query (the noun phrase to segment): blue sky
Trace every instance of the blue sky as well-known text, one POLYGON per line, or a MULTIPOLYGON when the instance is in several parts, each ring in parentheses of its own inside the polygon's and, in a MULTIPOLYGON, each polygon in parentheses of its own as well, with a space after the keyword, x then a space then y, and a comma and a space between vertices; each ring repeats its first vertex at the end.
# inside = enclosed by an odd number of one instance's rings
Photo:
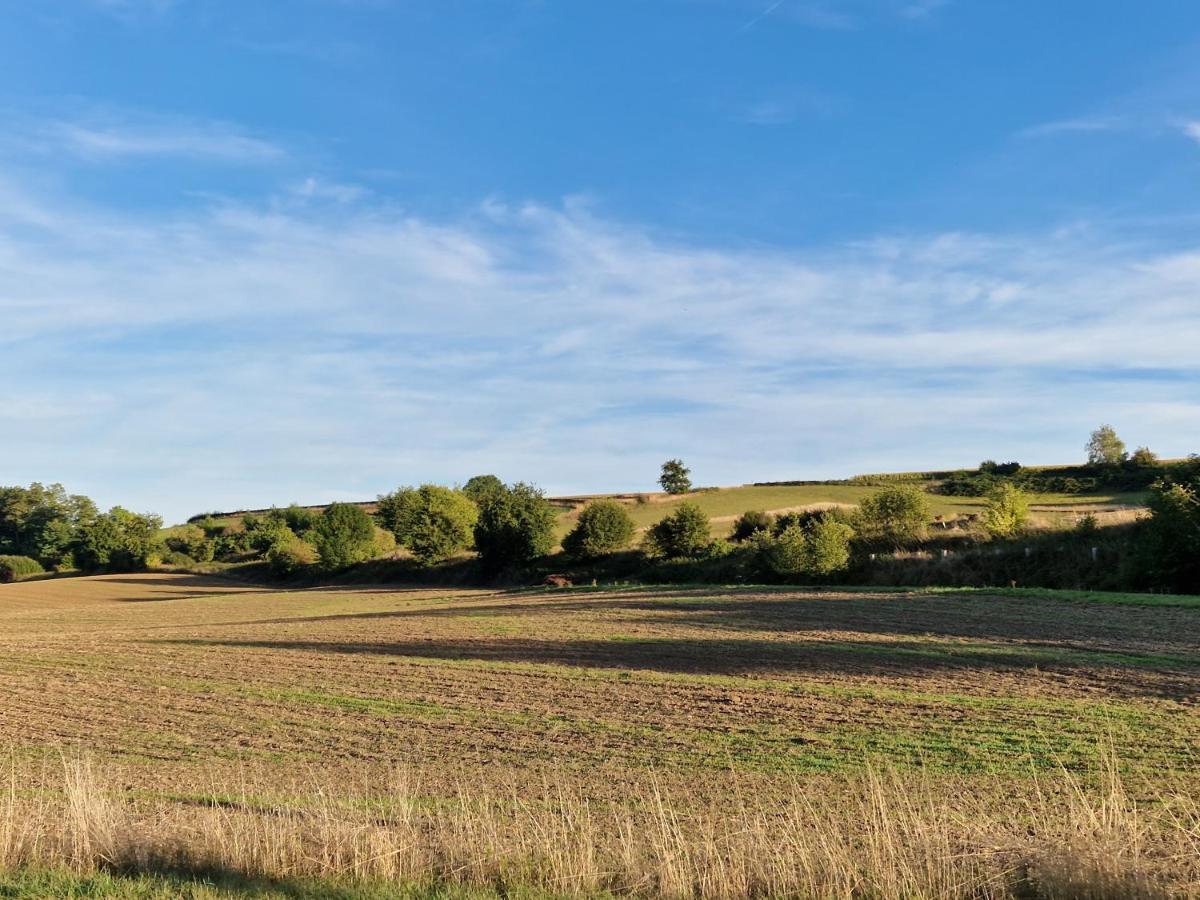
POLYGON ((1200 9, 1194 2, 980 2, 976 0, 610 0, 602 3, 440 0, 16 0, 0 26, 0 378, 9 390, 0 421, 0 484, 44 480, 175 520, 205 509, 367 498, 403 483, 462 481, 482 471, 539 483, 552 492, 651 488, 661 459, 682 455, 702 484, 840 476, 862 471, 971 465, 986 457, 1057 463, 1079 459, 1089 429, 1110 421, 1127 440, 1172 456, 1200 450, 1200 9))

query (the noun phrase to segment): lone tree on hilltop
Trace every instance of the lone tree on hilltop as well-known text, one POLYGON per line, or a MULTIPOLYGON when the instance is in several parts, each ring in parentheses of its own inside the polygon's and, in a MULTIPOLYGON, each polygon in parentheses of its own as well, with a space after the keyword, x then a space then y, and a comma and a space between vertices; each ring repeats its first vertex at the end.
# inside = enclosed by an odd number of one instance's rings
POLYGON ((1106 424, 1093 431, 1086 446, 1089 465, 1117 465, 1123 462, 1127 457, 1125 444, 1118 436, 1112 426, 1106 424))
POLYGON ((667 494, 681 494, 689 492, 692 486, 689 476, 690 472, 680 459, 671 459, 663 463, 659 483, 667 494))

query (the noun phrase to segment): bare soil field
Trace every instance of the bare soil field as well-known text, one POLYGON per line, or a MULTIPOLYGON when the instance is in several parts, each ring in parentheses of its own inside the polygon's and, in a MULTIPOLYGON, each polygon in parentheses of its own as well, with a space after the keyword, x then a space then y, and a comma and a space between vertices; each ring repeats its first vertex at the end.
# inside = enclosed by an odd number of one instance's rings
POLYGON ((173 781, 185 769, 264 760, 391 768, 398 763, 507 770, 653 767, 670 771, 828 772, 861 768, 876 754, 890 763, 969 774, 1090 765, 1106 740, 1132 768, 1191 770, 1200 752, 1200 611, 965 593, 857 593, 767 589, 676 589, 544 592, 350 588, 279 592, 186 575, 149 574, 31 582, 0 588, 0 742, 26 754, 76 744, 156 781, 173 781))
POLYGON ((738 588, 529 591, 348 588, 280 591, 185 575, 149 574, 25 582, 0 588, 0 742, 24 771, 50 771, 62 757, 87 756, 110 787, 145 802, 185 809, 233 793, 243 805, 305 794, 313 783, 353 785, 358 797, 388 796, 399 772, 420 782, 422 803, 461 802, 465 784, 479 796, 543 796, 549 784, 606 808, 652 792, 678 807, 714 809, 752 797, 757 805, 806 793, 833 796, 884 770, 962 796, 1021 797, 1044 789, 1068 795, 1062 776, 1093 785, 1113 757, 1133 795, 1169 784, 1184 797, 1200 795, 1200 608, 1145 606, 1042 595, 738 588))

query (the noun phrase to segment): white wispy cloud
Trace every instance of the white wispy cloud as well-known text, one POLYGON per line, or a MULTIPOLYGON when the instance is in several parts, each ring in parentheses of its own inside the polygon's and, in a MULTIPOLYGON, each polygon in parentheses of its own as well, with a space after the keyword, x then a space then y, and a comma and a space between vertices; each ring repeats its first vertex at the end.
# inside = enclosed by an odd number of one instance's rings
POLYGON ((52 127, 46 136, 69 151, 91 159, 116 159, 130 157, 168 156, 211 159, 232 162, 258 162, 277 159, 284 155, 280 148, 264 140, 247 136, 229 127, 217 124, 200 125, 184 122, 170 124, 89 126, 78 123, 63 122, 52 127))
POLYGON ((1129 121, 1122 117, 1107 115, 1099 115, 1064 119, 1044 123, 1027 128, 1020 132, 1020 136, 1033 138, 1076 133, 1097 133, 1119 131, 1131 127, 1129 121))
POLYGON ((1181 124, 1181 129, 1184 134, 1195 142, 1200 143, 1200 120, 1185 122, 1181 124))
POLYGON ((2 143, 7 150, 54 156, 65 154, 93 163, 115 162, 156 157, 243 164, 261 164, 281 160, 288 154, 277 143, 249 133, 232 123, 175 116, 163 116, 107 110, 90 110, 75 115, 44 118, 12 113, 6 116, 6 135, 2 143))
POLYGON ((1131 439, 1176 454, 1200 447, 1195 335, 1200 332, 1200 247, 1156 253, 1092 231, 1000 236, 957 234, 894 237, 791 252, 690 245, 592 214, 587 206, 486 203, 454 220, 432 221, 358 195, 334 205, 226 204, 186 213, 132 215, 49 200, 0 179, 0 377, 31 411, 0 443, 0 468, 9 480, 54 480, 178 517, 207 508, 352 496, 369 497, 400 482, 462 479, 484 470, 566 491, 648 485, 662 457, 683 454, 705 482, 836 475, 889 466, 963 465, 994 455, 1037 461, 1073 459, 1088 428, 1111 419, 1131 439))

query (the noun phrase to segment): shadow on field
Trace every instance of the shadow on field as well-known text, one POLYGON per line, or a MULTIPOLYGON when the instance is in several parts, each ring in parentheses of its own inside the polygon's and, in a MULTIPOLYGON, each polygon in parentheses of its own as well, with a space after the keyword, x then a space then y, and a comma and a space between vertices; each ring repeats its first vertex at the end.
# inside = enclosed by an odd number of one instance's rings
MULTIPOLYGON (((515 638, 423 640, 359 641, 272 639, 227 640, 213 639, 171 639, 146 642, 182 646, 311 652, 320 654, 375 655, 424 659, 543 664, 614 670, 638 670, 705 675, 759 675, 803 672, 807 674, 920 675, 974 671, 1018 671, 1036 669, 1078 670, 1117 665, 1135 668, 1162 668, 1163 658, 1143 658, 1136 655, 1094 654, 1077 650, 997 645, 949 645, 915 641, 814 640, 799 642, 728 639, 678 639, 544 640, 515 638)), ((1128 689, 1139 693, 1147 691, 1166 696, 1195 695, 1198 679, 1181 675, 1164 684, 1159 678, 1154 685, 1129 683, 1128 689)))
MULTIPOLYGON (((769 633, 780 635, 807 633, 853 633, 897 637, 930 637, 1017 642, 1035 647, 1115 654, 1184 654, 1200 665, 1193 636, 1200 630, 1200 614, 1196 610, 1072 604, 1058 601, 1041 602, 983 595, 834 595, 763 597, 728 596, 727 591, 695 592, 650 597, 640 594, 584 596, 550 600, 539 597, 503 602, 471 602, 441 607, 296 617, 275 617, 240 624, 266 625, 364 620, 477 619, 515 617, 532 620, 566 614, 618 614, 605 622, 617 630, 623 623, 657 627, 769 633)), ((539 626, 531 620, 527 630, 536 634, 539 626)), ((770 642, 753 641, 756 647, 770 642)))
POLYGON ((136 586, 144 596, 116 598, 115 603, 148 603, 219 596, 225 588, 228 593, 237 595, 271 592, 269 587, 252 586, 239 582, 227 582, 190 575, 174 575, 165 577, 157 577, 152 582, 143 578, 104 576, 104 583, 136 586))

